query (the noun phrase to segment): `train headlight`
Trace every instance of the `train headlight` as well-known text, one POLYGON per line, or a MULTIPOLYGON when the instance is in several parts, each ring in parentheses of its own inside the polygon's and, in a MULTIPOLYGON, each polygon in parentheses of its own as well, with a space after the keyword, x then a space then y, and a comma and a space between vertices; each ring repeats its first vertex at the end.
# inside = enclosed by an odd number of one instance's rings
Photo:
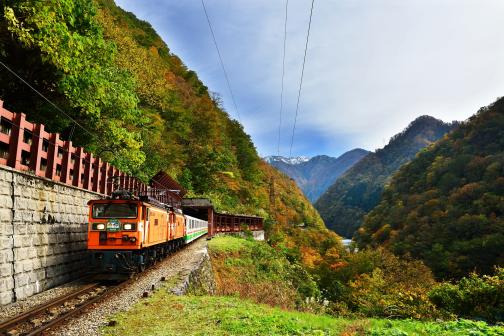
POLYGON ((130 231, 132 231, 136 230, 136 223, 124 223, 123 226, 123 230, 130 231))
POLYGON ((92 226, 92 230, 105 230, 105 224, 103 223, 93 223, 92 226))

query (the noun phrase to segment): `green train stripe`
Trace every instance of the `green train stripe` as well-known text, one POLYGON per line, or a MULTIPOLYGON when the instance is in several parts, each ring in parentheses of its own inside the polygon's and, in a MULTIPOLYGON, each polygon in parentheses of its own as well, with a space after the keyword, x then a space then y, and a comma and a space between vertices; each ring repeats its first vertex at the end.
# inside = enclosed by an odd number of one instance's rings
POLYGON ((197 231, 189 234, 185 236, 185 240, 186 242, 192 240, 197 237, 201 236, 207 233, 208 229, 204 229, 204 230, 197 231))

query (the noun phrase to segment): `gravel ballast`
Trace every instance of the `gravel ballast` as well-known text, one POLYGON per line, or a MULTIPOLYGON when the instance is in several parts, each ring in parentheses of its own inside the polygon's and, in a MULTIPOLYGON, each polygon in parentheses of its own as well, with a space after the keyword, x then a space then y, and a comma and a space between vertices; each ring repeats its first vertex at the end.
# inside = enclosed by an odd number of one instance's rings
POLYGON ((186 276, 201 264, 201 260, 208 256, 206 238, 203 237, 194 242, 175 253, 142 274, 135 281, 125 288, 100 302, 95 306, 91 308, 78 317, 72 319, 63 325, 46 333, 46 335, 85 336, 99 335, 100 328, 104 326, 108 323, 108 317, 119 312, 126 310, 141 299, 144 292, 151 292, 153 284, 156 289, 161 285, 161 278, 165 278, 172 288, 179 288, 181 283, 187 282, 186 276))

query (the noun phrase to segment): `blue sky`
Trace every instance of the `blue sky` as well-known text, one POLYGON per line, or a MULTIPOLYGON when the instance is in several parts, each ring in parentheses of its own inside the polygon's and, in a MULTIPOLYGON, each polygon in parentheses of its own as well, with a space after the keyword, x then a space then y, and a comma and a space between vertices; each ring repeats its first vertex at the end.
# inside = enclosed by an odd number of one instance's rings
MULTIPOLYGON (((389 138, 403 129, 418 116, 428 114, 446 121, 463 120, 504 94, 504 43, 501 36, 504 26, 504 0, 315 0, 312 27, 296 132, 292 154, 311 156, 322 154, 337 156, 355 147, 373 150, 384 146, 389 138)), ((228 73, 245 130, 251 135, 261 156, 277 154, 285 0, 205 0, 206 5, 228 73)), ((237 118, 205 17, 200 0, 117 0, 118 5, 151 23, 170 48, 191 69, 196 71, 209 90, 221 94, 226 109, 232 117, 237 118)), ((310 0, 289 0, 284 105, 280 154, 288 157, 310 5, 310 0)))

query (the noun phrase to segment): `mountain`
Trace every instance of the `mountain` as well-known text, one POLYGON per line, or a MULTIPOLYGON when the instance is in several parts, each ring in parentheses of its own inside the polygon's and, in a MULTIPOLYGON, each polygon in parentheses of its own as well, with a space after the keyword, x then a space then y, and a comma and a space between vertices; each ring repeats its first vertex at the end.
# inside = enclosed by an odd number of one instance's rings
POLYGON ((292 246, 309 245, 312 241, 298 242, 291 237, 303 238, 303 234, 294 235, 298 223, 304 223, 303 233, 312 230, 337 245, 337 236, 328 232, 316 210, 292 181, 261 160, 251 139, 238 121, 231 119, 222 106, 218 95, 211 94, 195 72, 189 69, 178 56, 174 54, 150 25, 118 7, 112 0, 70 0, 62 2, 58 0, 3 0, 0 9, 0 60, 56 105, 59 110, 5 70, 1 70, 0 95, 6 108, 18 112, 25 112, 28 120, 45 124, 47 131, 60 133, 63 140, 68 139, 121 169, 147 181, 159 170, 169 173, 187 189, 190 196, 209 197, 218 211, 259 215, 265 218, 268 233, 275 232, 278 239, 289 239, 292 246))
POLYGON ((379 245, 387 246, 396 254, 409 254, 413 257, 422 259, 441 278, 459 277, 474 271, 488 274, 493 272, 494 265, 504 265, 504 99, 501 98, 491 105, 482 109, 456 130, 449 134, 433 146, 422 152, 408 164, 403 166, 393 178, 378 206, 370 212, 356 236, 360 246, 379 245))
POLYGON ((384 148, 369 154, 352 167, 331 186, 314 204, 328 227, 344 237, 351 237, 361 224, 365 214, 375 207, 379 201, 384 187, 392 175, 400 166, 409 161, 423 148, 433 143, 457 126, 457 123, 447 123, 429 116, 421 116, 416 119, 402 132, 394 136, 384 148))
POLYGON ((357 162, 370 152, 362 149, 353 149, 336 158, 324 155, 316 156, 310 159, 303 157, 290 159, 279 156, 272 156, 264 158, 264 160, 290 177, 295 180, 297 184, 301 189, 309 200, 314 203, 319 197, 336 179, 357 162))

